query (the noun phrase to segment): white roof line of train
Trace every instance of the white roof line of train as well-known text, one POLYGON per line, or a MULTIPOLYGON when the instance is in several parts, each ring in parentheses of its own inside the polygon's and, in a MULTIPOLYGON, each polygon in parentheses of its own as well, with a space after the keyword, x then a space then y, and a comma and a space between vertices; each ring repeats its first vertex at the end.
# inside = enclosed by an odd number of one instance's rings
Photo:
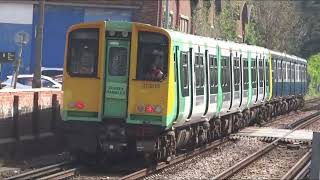
MULTIPOLYGON (((220 45, 221 47, 226 49, 226 45, 228 50, 230 48, 238 50, 240 45, 243 51, 248 51, 248 49, 256 48, 255 49, 257 50, 253 53, 259 52, 263 52, 267 54, 272 54, 276 55, 290 58, 295 60, 304 62, 305 64, 307 61, 305 59, 298 57, 294 55, 290 55, 285 53, 277 52, 279 51, 270 50, 264 47, 254 45, 250 45, 243 43, 239 43, 231 41, 226 40, 222 40, 208 37, 204 37, 180 32, 171 30, 168 30, 164 29, 170 34, 174 34, 188 36, 191 38, 196 38, 200 40, 210 40, 214 42, 213 44, 215 44, 212 46, 220 45)), ((182 39, 182 42, 188 43, 189 41, 189 39, 182 39)), ((204 45, 202 41, 198 41, 196 42, 200 45, 204 45)))

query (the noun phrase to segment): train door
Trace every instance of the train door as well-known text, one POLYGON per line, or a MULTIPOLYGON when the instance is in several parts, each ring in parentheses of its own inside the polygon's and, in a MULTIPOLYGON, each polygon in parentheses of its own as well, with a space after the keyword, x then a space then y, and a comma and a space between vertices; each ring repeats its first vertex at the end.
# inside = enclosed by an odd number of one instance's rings
POLYGON ((233 74, 233 95, 232 106, 234 107, 238 107, 240 106, 241 92, 241 80, 240 57, 240 53, 235 51, 231 54, 233 54, 233 71, 231 72, 235 72, 233 74))
POLYGON ((128 101, 127 97, 128 81, 129 53, 130 47, 130 42, 127 40, 107 40, 106 61, 105 89, 104 100, 104 117, 113 118, 126 118, 127 114, 127 107, 128 101))

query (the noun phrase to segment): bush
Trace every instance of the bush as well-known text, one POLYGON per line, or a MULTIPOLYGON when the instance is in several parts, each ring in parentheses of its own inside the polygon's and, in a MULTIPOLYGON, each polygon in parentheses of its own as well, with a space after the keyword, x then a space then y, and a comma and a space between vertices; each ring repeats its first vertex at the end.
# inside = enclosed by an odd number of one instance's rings
POLYGON ((315 97, 316 97, 320 96, 320 94, 318 91, 318 87, 320 84, 320 53, 319 53, 310 57, 308 61, 308 67, 307 71, 310 78, 308 96, 315 97))

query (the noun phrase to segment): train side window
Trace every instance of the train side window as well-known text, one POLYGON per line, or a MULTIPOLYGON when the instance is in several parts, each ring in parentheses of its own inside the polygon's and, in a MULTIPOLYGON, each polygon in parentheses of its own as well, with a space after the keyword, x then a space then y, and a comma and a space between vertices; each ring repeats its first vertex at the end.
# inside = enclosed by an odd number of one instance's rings
POLYGON ((215 70, 215 57, 213 55, 209 55, 209 69, 210 85, 210 90, 211 94, 214 94, 215 88, 215 75, 216 77, 215 70))
POLYGON ((234 76, 235 90, 235 91, 239 91, 240 87, 240 58, 238 57, 234 57, 234 74, 235 72, 234 76))
POLYGON ((299 65, 297 64, 295 64, 295 81, 298 82, 299 82, 299 73, 300 73, 299 69, 299 65))
POLYGON ((291 68, 291 79, 292 77, 291 81, 294 82, 296 78, 295 77, 295 67, 294 63, 292 63, 291 68))
POLYGON ((259 59, 259 87, 263 87, 263 85, 264 79, 263 81, 264 77, 264 74, 263 71, 264 73, 263 68, 264 68, 263 65, 263 59, 259 59))
POLYGON ((244 89, 247 90, 248 88, 248 60, 245 58, 243 58, 244 66, 243 64, 244 79, 244 89))
POLYGON ((203 54, 197 53, 195 53, 195 62, 194 67, 196 79, 196 91, 197 95, 203 95, 204 93, 204 67, 203 58, 203 54))
POLYGON ((79 29, 71 32, 69 36, 69 40, 67 56, 68 59, 67 64, 67 70, 70 76, 89 77, 96 77, 98 68, 99 44, 99 29, 95 28, 87 28, 83 29, 79 29))
POLYGON ((137 80, 159 81, 167 76, 168 60, 168 38, 164 35, 158 33, 150 32, 145 32, 141 31, 138 35, 138 51, 137 74, 137 80))
POLYGON ((230 57, 224 56, 222 56, 222 76, 221 74, 222 78, 222 86, 223 92, 230 92, 230 77, 231 79, 230 72, 230 57))
POLYGON ((251 77, 252 83, 252 88, 256 88, 257 82, 257 71, 258 73, 257 68, 258 70, 257 66, 258 64, 256 62, 257 59, 251 58, 251 63, 252 77, 251 75, 252 79, 251 77))
POLYGON ((283 77, 283 72, 284 72, 282 68, 283 67, 282 64, 283 64, 281 60, 278 64, 278 70, 279 74, 278 79, 279 81, 278 82, 282 81, 283 77))
POLYGON ((269 79, 270 79, 269 75, 269 71, 270 71, 268 59, 265 59, 266 69, 265 67, 266 71, 266 76, 265 74, 266 78, 265 77, 266 80, 266 86, 269 86, 269 79))
POLYGON ((275 59, 273 57, 272 60, 272 76, 275 82, 277 82, 278 73, 277 72, 277 63, 275 59))
POLYGON ((188 96, 189 96, 189 82, 188 65, 188 52, 181 52, 180 55, 180 61, 181 59, 180 64, 181 64, 180 67, 181 68, 180 75, 182 84, 181 88, 182 86, 182 93, 183 97, 188 96))

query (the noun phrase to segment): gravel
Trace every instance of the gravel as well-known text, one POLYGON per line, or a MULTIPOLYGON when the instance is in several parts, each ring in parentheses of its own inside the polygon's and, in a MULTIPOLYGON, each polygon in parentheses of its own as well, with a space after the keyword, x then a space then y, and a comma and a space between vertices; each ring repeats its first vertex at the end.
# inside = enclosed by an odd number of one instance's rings
POLYGON ((273 150, 264 156, 260 159, 251 164, 245 169, 239 172, 234 176, 233 175, 232 179, 280 179, 285 173, 289 171, 292 166, 301 158, 302 158, 304 154, 308 152, 308 149, 306 148, 293 149, 289 149, 281 147, 277 147, 277 148, 273 150))
POLYGON ((191 179, 206 179, 211 178, 217 175, 233 165, 237 162, 241 160, 251 154, 255 152, 266 144, 257 140, 253 139, 243 139, 235 142, 231 141, 221 146, 217 149, 212 150, 207 152, 188 160, 167 169, 166 169, 159 173, 145 178, 144 179, 191 179))

